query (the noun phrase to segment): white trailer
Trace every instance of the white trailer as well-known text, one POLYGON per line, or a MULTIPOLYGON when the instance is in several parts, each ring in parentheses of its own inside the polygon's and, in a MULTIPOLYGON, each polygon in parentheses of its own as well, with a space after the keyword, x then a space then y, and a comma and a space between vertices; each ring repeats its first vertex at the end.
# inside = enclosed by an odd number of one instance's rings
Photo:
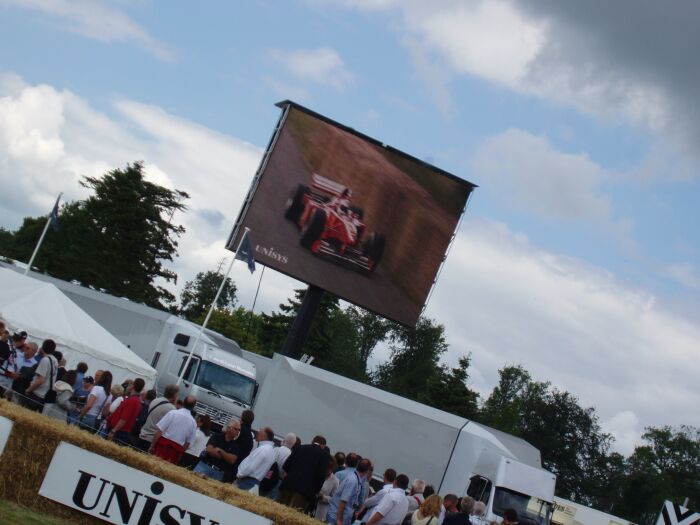
POLYGON ((500 519, 505 509, 512 507, 518 511, 521 524, 547 525, 551 517, 556 477, 541 467, 539 450, 523 440, 457 416, 427 406, 315 367, 276 354, 271 361, 254 408, 257 426, 271 426, 279 436, 292 431, 308 442, 315 434, 324 435, 332 451, 355 451, 374 462, 376 474, 390 467, 413 478, 425 479, 441 494, 469 495, 487 505, 486 520, 500 519))
POLYGON ((622 518, 561 498, 555 496, 552 520, 552 525, 634 525, 634 523, 622 518))
MULTIPOLYGON (((120 341, 153 367, 158 373, 156 388, 162 392, 166 385, 176 382, 199 332, 200 326, 169 313, 72 283, 34 272, 29 272, 30 277, 53 284, 82 309, 120 341)), ((209 415, 216 426, 224 426, 233 416, 238 417, 244 410, 251 408, 258 390, 255 365, 241 356, 241 350, 235 342, 207 329, 194 350, 193 357, 183 378, 180 395, 194 395, 197 399, 196 412, 209 415)))

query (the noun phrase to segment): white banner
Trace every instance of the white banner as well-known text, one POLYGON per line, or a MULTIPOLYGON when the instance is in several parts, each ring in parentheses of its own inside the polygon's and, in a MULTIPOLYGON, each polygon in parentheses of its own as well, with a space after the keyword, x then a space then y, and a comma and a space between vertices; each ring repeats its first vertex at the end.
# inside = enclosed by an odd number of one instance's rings
POLYGON ((272 525, 268 519, 193 491, 67 443, 61 442, 56 450, 39 492, 43 496, 100 519, 118 525, 272 525))
POLYGON ((3 453, 11 432, 13 424, 13 421, 4 417, 0 416, 0 455, 3 453))

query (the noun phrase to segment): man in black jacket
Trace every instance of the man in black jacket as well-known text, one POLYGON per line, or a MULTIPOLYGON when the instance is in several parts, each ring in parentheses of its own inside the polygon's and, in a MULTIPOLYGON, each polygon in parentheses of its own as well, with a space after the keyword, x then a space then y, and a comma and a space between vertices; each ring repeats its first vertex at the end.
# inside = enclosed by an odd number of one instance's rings
POLYGON ((287 473, 282 483, 277 501, 281 503, 301 511, 306 510, 319 492, 326 477, 330 460, 330 454, 326 447, 326 439, 320 435, 313 438, 311 444, 301 445, 293 449, 289 457, 284 464, 283 470, 287 473))

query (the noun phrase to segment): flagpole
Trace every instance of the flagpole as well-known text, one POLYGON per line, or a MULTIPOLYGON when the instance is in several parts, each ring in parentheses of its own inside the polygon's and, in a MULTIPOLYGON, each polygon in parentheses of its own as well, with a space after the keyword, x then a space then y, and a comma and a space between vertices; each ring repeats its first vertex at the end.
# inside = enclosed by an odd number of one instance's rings
POLYGON ((247 226, 243 232, 234 256, 223 279, 222 280, 215 297, 201 326, 198 334, 192 346, 182 369, 180 373, 176 384, 179 386, 190 363, 195 349, 200 340, 214 310, 227 280, 240 249, 250 230, 247 226))
POLYGON ((42 244, 49 227, 53 219, 52 215, 55 208, 56 209, 61 197, 63 193, 61 192, 58 197, 55 205, 48 217, 42 233, 37 243, 27 266, 24 272, 25 277, 30 270, 37 254, 42 244))

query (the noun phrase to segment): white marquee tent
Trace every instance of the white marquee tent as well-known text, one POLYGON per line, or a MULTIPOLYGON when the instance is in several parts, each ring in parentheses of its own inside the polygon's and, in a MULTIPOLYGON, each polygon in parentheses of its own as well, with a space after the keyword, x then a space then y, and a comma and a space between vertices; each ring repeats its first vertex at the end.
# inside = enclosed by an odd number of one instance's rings
POLYGON ((4 320, 10 331, 26 330, 30 339, 40 344, 45 339, 50 338, 54 340, 66 359, 66 369, 72 369, 82 360, 88 364, 88 376, 100 369, 111 371, 117 384, 129 378, 142 377, 148 386, 155 385, 156 371, 106 330, 52 284, 40 281, 20 274, 10 269, 0 268, 0 319, 4 320))

